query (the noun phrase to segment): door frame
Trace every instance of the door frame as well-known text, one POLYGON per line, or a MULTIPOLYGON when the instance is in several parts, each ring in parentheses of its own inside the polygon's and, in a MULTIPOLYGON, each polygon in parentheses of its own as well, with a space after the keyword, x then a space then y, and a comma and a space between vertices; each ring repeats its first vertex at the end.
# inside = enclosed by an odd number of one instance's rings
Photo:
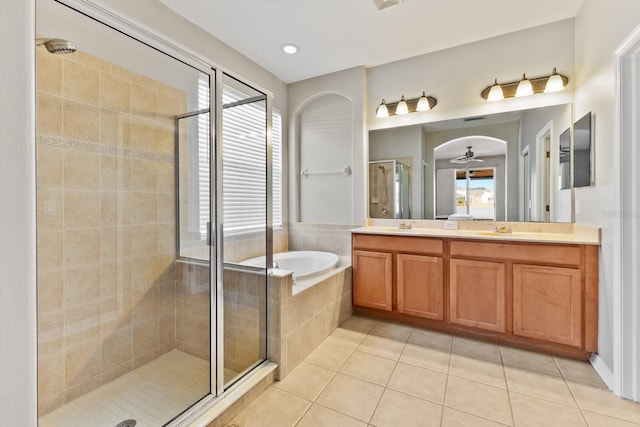
POLYGON ((640 270, 636 262, 639 254, 640 222, 638 218, 638 206, 640 202, 640 188, 637 183, 639 178, 640 152, 635 144, 640 131, 640 122, 637 118, 637 112, 640 107, 640 26, 637 26, 615 51, 614 60, 615 93, 614 97, 615 119, 614 125, 615 139, 614 169, 621 172, 616 175, 614 245, 614 278, 613 301, 613 391, 618 395, 640 402, 640 316, 637 311, 640 307, 640 292, 638 288, 640 270))

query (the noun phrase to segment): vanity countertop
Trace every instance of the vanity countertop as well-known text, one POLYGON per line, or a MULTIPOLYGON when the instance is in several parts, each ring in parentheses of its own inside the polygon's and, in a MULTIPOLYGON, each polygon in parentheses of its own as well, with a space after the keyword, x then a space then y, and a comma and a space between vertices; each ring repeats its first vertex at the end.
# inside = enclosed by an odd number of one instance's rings
POLYGON ((520 231, 514 230, 510 233, 497 233, 487 229, 457 229, 453 230, 449 229, 414 226, 410 229, 401 229, 396 226, 368 226, 352 229, 351 233, 428 237, 471 239, 494 241, 498 240, 528 242, 596 245, 600 245, 600 235, 599 228, 573 224, 570 230, 565 230, 561 232, 537 231, 520 231))

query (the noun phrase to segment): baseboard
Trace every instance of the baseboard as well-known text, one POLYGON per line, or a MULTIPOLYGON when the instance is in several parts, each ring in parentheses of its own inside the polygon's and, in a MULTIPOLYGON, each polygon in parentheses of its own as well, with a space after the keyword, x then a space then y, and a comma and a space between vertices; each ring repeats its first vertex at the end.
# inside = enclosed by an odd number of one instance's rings
POLYGON ((599 355, 594 353, 591 358, 590 361, 592 365, 598 374, 602 379, 609 389, 613 391, 614 380, 613 373, 609 367, 602 359, 599 355))

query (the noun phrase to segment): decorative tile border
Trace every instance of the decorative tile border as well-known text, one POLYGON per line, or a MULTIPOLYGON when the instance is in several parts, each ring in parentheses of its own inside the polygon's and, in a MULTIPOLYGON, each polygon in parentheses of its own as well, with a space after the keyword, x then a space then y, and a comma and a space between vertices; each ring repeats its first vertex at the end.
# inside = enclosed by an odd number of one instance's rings
POLYGON ((56 137, 38 136, 36 143, 56 147, 81 151, 92 152, 120 157, 124 157, 136 159, 159 161, 175 164, 175 156, 166 154, 141 151, 94 143, 70 140, 65 140, 56 137))

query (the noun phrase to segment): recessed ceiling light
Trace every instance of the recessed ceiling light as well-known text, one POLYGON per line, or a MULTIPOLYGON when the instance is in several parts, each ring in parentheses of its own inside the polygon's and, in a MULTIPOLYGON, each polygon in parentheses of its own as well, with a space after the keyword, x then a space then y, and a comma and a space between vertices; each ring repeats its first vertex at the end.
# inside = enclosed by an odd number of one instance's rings
POLYGON ((297 45, 293 44, 286 44, 282 46, 282 49, 285 53, 290 54, 294 54, 298 52, 299 48, 297 45))

